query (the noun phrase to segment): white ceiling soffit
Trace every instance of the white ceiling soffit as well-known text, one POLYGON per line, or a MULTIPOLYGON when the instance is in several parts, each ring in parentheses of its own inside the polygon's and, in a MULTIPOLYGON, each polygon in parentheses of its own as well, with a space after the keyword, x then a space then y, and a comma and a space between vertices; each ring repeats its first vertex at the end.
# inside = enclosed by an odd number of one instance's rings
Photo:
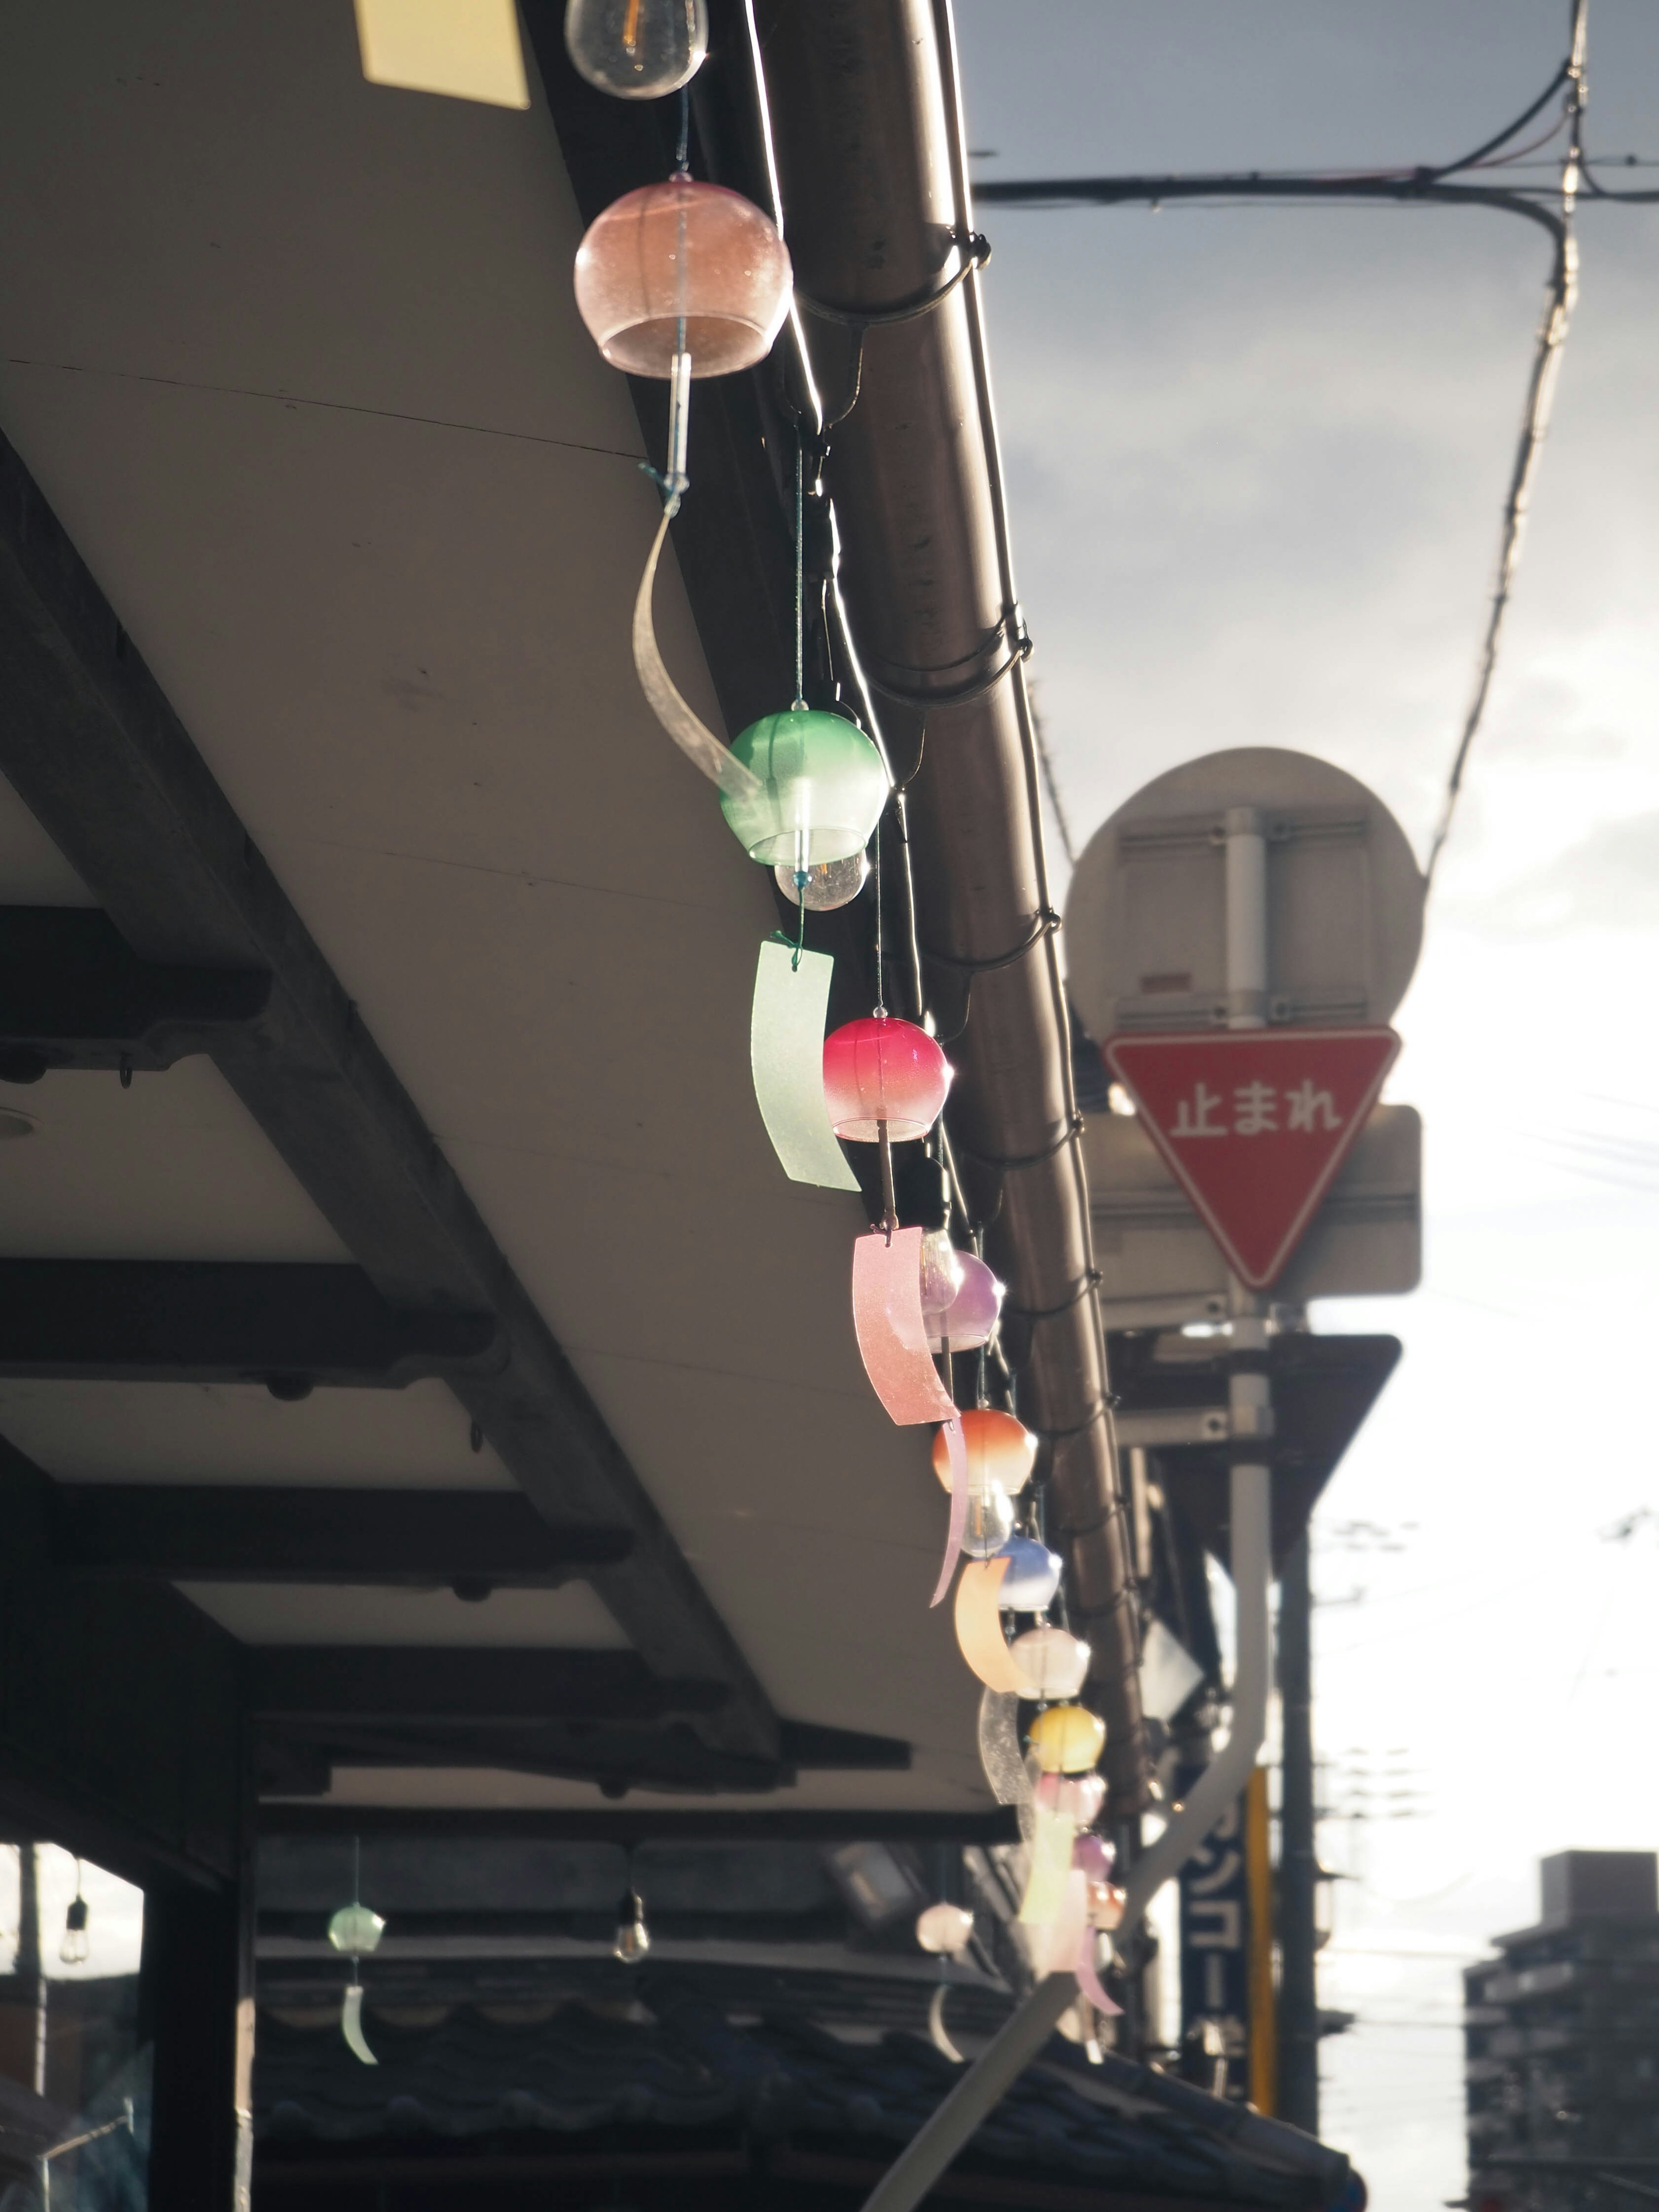
MULTIPOLYGON (((599 361, 574 313, 568 276, 580 224, 538 86, 527 114, 367 85, 346 0, 293 0, 281 9, 66 0, 0 22, 0 419, 587 1386, 781 1715, 906 1739, 916 1748, 909 1774, 809 1773, 782 1803, 985 1808, 973 1735, 977 1691, 929 1597, 944 1523, 923 1434, 889 1425, 859 1367, 847 1289, 860 1201, 788 1185, 771 1157, 748 1085, 747 1009, 757 944, 775 922, 766 876, 743 860, 707 790, 650 720, 631 674, 628 615, 656 512, 626 388, 599 361)), ((198 1062, 134 1081, 65 1075, 8 1096, 40 1114, 42 1132, 0 1157, 0 1251, 37 1256, 324 1258, 338 1247, 216 1074, 198 1062)), ((64 1480, 501 1484, 446 1389, 331 1392, 280 1406, 256 1389, 10 1383, 0 1389, 0 1431, 64 1480)), ((588 1785, 460 1772, 338 1777, 355 1802, 599 1804, 588 1785)), ((0 899, 76 903, 86 895, 28 821, 0 804, 0 899)), ((239 1632, 331 1641, 319 1592, 238 1592, 205 1601, 239 1632)), ((719 720, 677 572, 658 592, 664 652, 700 713, 719 720)), ((442 1634, 498 1643, 501 1597, 446 1613, 442 1634)), ((616 1640, 579 1584, 536 1613, 616 1640)))

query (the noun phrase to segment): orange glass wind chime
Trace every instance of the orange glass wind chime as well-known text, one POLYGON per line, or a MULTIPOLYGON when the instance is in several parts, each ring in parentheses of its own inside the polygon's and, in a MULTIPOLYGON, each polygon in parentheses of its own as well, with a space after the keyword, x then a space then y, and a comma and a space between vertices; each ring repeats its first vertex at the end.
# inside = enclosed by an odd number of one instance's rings
MULTIPOLYGON (((660 516, 635 601, 631 642, 646 700, 674 743, 716 787, 724 817, 751 859, 772 870, 800 917, 794 940, 775 936, 761 945, 751 1012, 751 1065, 758 1108, 782 1168, 793 1181, 849 1191, 860 1188, 837 1140, 878 1147, 884 1218, 854 1242, 851 1290, 857 1342, 876 1395, 899 1425, 936 1425, 933 1462, 951 1499, 945 1558, 932 1603, 944 1601, 957 1565, 955 1627, 964 1660, 984 1686, 981 1736, 993 1785, 1019 1807, 1031 1864, 1021 1914, 1039 1971, 1071 1970, 1098 2012, 1115 2010, 1097 1978, 1098 1942, 1121 1910, 1108 1844, 1088 1832, 1102 1809, 1103 1723, 1076 1699, 1088 1673, 1090 1647, 1048 1620, 1062 1564, 1037 1538, 1016 1531, 1016 1500, 1031 1475, 1037 1442, 1013 1415, 982 1403, 960 1412, 934 1361, 988 1346, 999 1323, 1002 1289, 980 1256, 956 1250, 947 1232, 899 1224, 891 1147, 927 1139, 943 1111, 952 1072, 933 1036, 883 1007, 825 1036, 833 961, 804 946, 805 911, 843 905, 859 894, 892 784, 880 746, 846 715, 812 710, 802 695, 799 485, 797 489, 796 688, 793 700, 725 743, 690 708, 663 665, 652 620, 654 580, 667 530, 689 488, 688 439, 692 381, 754 367, 768 355, 787 315, 793 283, 788 250, 773 222, 744 197, 690 174, 685 88, 704 58, 708 33, 704 0, 569 0, 566 42, 578 71, 600 90, 628 99, 681 94, 678 159, 665 181, 630 191, 599 216, 580 245, 574 275, 577 307, 605 358, 621 371, 667 381, 669 423, 660 516), (1022 1754, 1016 1719, 1021 1703, 1038 1706, 1022 1754), (1003 1623, 1010 1614, 1036 1621, 1009 1642, 1003 1623)), ((922 1914, 917 1940, 944 1960, 972 1940, 971 1915, 942 1904, 922 1914)), ((935 2040, 945 2050, 940 1984, 932 2020, 935 2040)))

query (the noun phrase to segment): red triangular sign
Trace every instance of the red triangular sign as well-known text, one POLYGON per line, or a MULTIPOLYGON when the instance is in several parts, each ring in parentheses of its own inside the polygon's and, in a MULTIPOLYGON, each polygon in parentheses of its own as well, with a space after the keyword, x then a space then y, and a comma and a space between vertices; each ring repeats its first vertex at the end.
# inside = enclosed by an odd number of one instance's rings
POLYGON ((1401 1042, 1390 1028, 1289 1029, 1118 1036, 1103 1048, 1106 1065, 1129 1093, 1149 1136, 1240 1279, 1252 1289, 1267 1289, 1281 1273, 1375 1103, 1401 1042))

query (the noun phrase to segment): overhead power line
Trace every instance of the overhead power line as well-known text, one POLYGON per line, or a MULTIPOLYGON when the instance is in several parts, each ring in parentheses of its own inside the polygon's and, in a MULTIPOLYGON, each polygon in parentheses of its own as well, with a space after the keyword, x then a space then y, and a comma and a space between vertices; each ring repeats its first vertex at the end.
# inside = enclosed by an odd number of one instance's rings
POLYGON ((1607 203, 1659 204, 1659 191, 1622 191, 1602 185, 1585 150, 1587 0, 1571 0, 1568 50, 1542 91, 1504 128, 1455 161, 1433 165, 1336 172, 1309 169, 988 181, 975 187, 981 203, 1040 209, 1190 201, 1262 204, 1324 200, 1490 208, 1534 222, 1552 240, 1552 263, 1503 516, 1495 586, 1477 658, 1473 694, 1462 722, 1425 868, 1431 884, 1450 829, 1475 738, 1483 723, 1522 548, 1526 517, 1577 292, 1577 251, 1572 221, 1581 193, 1607 203), (1554 184, 1464 182, 1471 173, 1497 177, 1564 133, 1566 140, 1554 184), (1518 146, 1513 143, 1559 94, 1562 112, 1543 136, 1518 146))

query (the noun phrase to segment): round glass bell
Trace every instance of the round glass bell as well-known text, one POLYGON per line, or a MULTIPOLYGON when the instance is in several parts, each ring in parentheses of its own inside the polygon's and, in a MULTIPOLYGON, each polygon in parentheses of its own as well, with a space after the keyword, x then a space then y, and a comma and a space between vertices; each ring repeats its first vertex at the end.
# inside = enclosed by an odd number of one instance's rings
POLYGON ((862 855, 887 800, 889 786, 880 754, 868 736, 843 717, 806 708, 793 708, 752 723, 732 740, 731 752, 759 780, 760 790, 743 798, 722 792, 719 799, 726 821, 751 858, 768 866, 804 868, 862 855))
POLYGON ((1084 1833, 1074 1840, 1073 1864, 1075 1869, 1082 1871, 1090 1881, 1103 1884, 1109 1882, 1115 1865, 1114 1846, 1106 1839, 1096 1835, 1084 1833))
POLYGON ((1028 1686, 1025 1694, 1043 1702, 1074 1698, 1086 1677, 1091 1646, 1057 1626, 1042 1625, 1015 1638, 1010 1648, 1013 1662, 1028 1686))
POLYGON ((1010 1560, 999 1592, 999 1605, 1005 1611, 1040 1613, 1046 1608, 1058 1587, 1062 1565, 1060 1558, 1036 1539, 1017 1534, 1003 1548, 1002 1555, 1010 1560))
POLYGON ((584 322, 609 363, 629 374, 667 379, 680 346, 681 325, 694 379, 721 374, 753 366, 768 354, 787 313, 793 277, 787 251, 774 224, 752 202, 724 187, 678 175, 624 194, 593 222, 580 244, 574 265, 575 297, 584 322))
POLYGON ((339 1908, 331 1917, 326 1930, 329 1943, 340 1954, 353 1958, 372 1955, 379 1943, 386 1924, 382 1917, 358 1901, 339 1908))
MULTIPOLYGON (((1071 1775, 1043 1771, 1037 1778, 1034 1796, 1036 1804, 1060 1814, 1076 1828, 1085 1828, 1098 1816, 1105 1800, 1104 1778, 1093 1771, 1071 1775)), ((1073 1863, 1074 1869, 1083 1869, 1074 1850, 1073 1863)))
POLYGON ((919 1917, 915 1927, 916 1940, 922 1949, 936 1955, 957 1956, 965 1947, 974 1933, 974 1915, 961 1905, 942 1902, 926 1908, 919 1917))
MULTIPOLYGON (((958 1416, 968 1462, 969 1488, 975 1490, 994 1480, 1012 1496, 1018 1495, 1031 1476, 1037 1440, 1012 1414, 993 1408, 971 1408, 958 1416)), ((943 1430, 935 1432, 931 1452, 934 1471, 947 1490, 951 1485, 948 1444, 943 1430)))
POLYGON ((1030 1730, 1029 1742, 1043 1772, 1062 1775, 1084 1773, 1093 1768, 1105 1744, 1105 1724, 1097 1715, 1078 1705, 1051 1705, 1037 1716, 1030 1730))
POLYGON ((919 1027, 891 1016, 878 1016, 847 1024, 827 1036, 823 1050, 824 1096, 836 1135, 853 1141, 878 1142, 884 1122, 890 1143, 925 1137, 942 1110, 953 1073, 937 1042, 919 1027))
POLYGON ((868 854, 861 849, 858 854, 842 860, 815 864, 805 870, 806 883, 799 884, 793 860, 778 864, 774 872, 781 892, 795 906, 804 904, 809 911, 831 911, 845 906, 860 894, 870 877, 868 854))
POLYGON ((984 1261, 971 1253, 960 1256, 963 1277, 962 1286, 943 1316, 928 1316, 930 1349, 940 1352, 947 1340, 953 1352, 977 1351, 989 1341, 1000 1318, 1004 1287, 984 1261))
POLYGON ((961 1550, 973 1559, 985 1559, 999 1554, 1011 1534, 1013 1524, 1013 1506, 1001 1484, 992 1481, 969 1491, 961 1550))
POLYGON ((1087 1916, 1091 1926, 1099 1930, 1112 1931, 1121 1925, 1127 1899, 1124 1889, 1108 1881, 1091 1881, 1087 1882, 1085 1891, 1087 1916))
POLYGON ((640 100, 661 97, 686 85, 705 58, 709 34, 706 0, 568 0, 564 27, 567 48, 578 73, 598 89, 618 97, 640 100))

